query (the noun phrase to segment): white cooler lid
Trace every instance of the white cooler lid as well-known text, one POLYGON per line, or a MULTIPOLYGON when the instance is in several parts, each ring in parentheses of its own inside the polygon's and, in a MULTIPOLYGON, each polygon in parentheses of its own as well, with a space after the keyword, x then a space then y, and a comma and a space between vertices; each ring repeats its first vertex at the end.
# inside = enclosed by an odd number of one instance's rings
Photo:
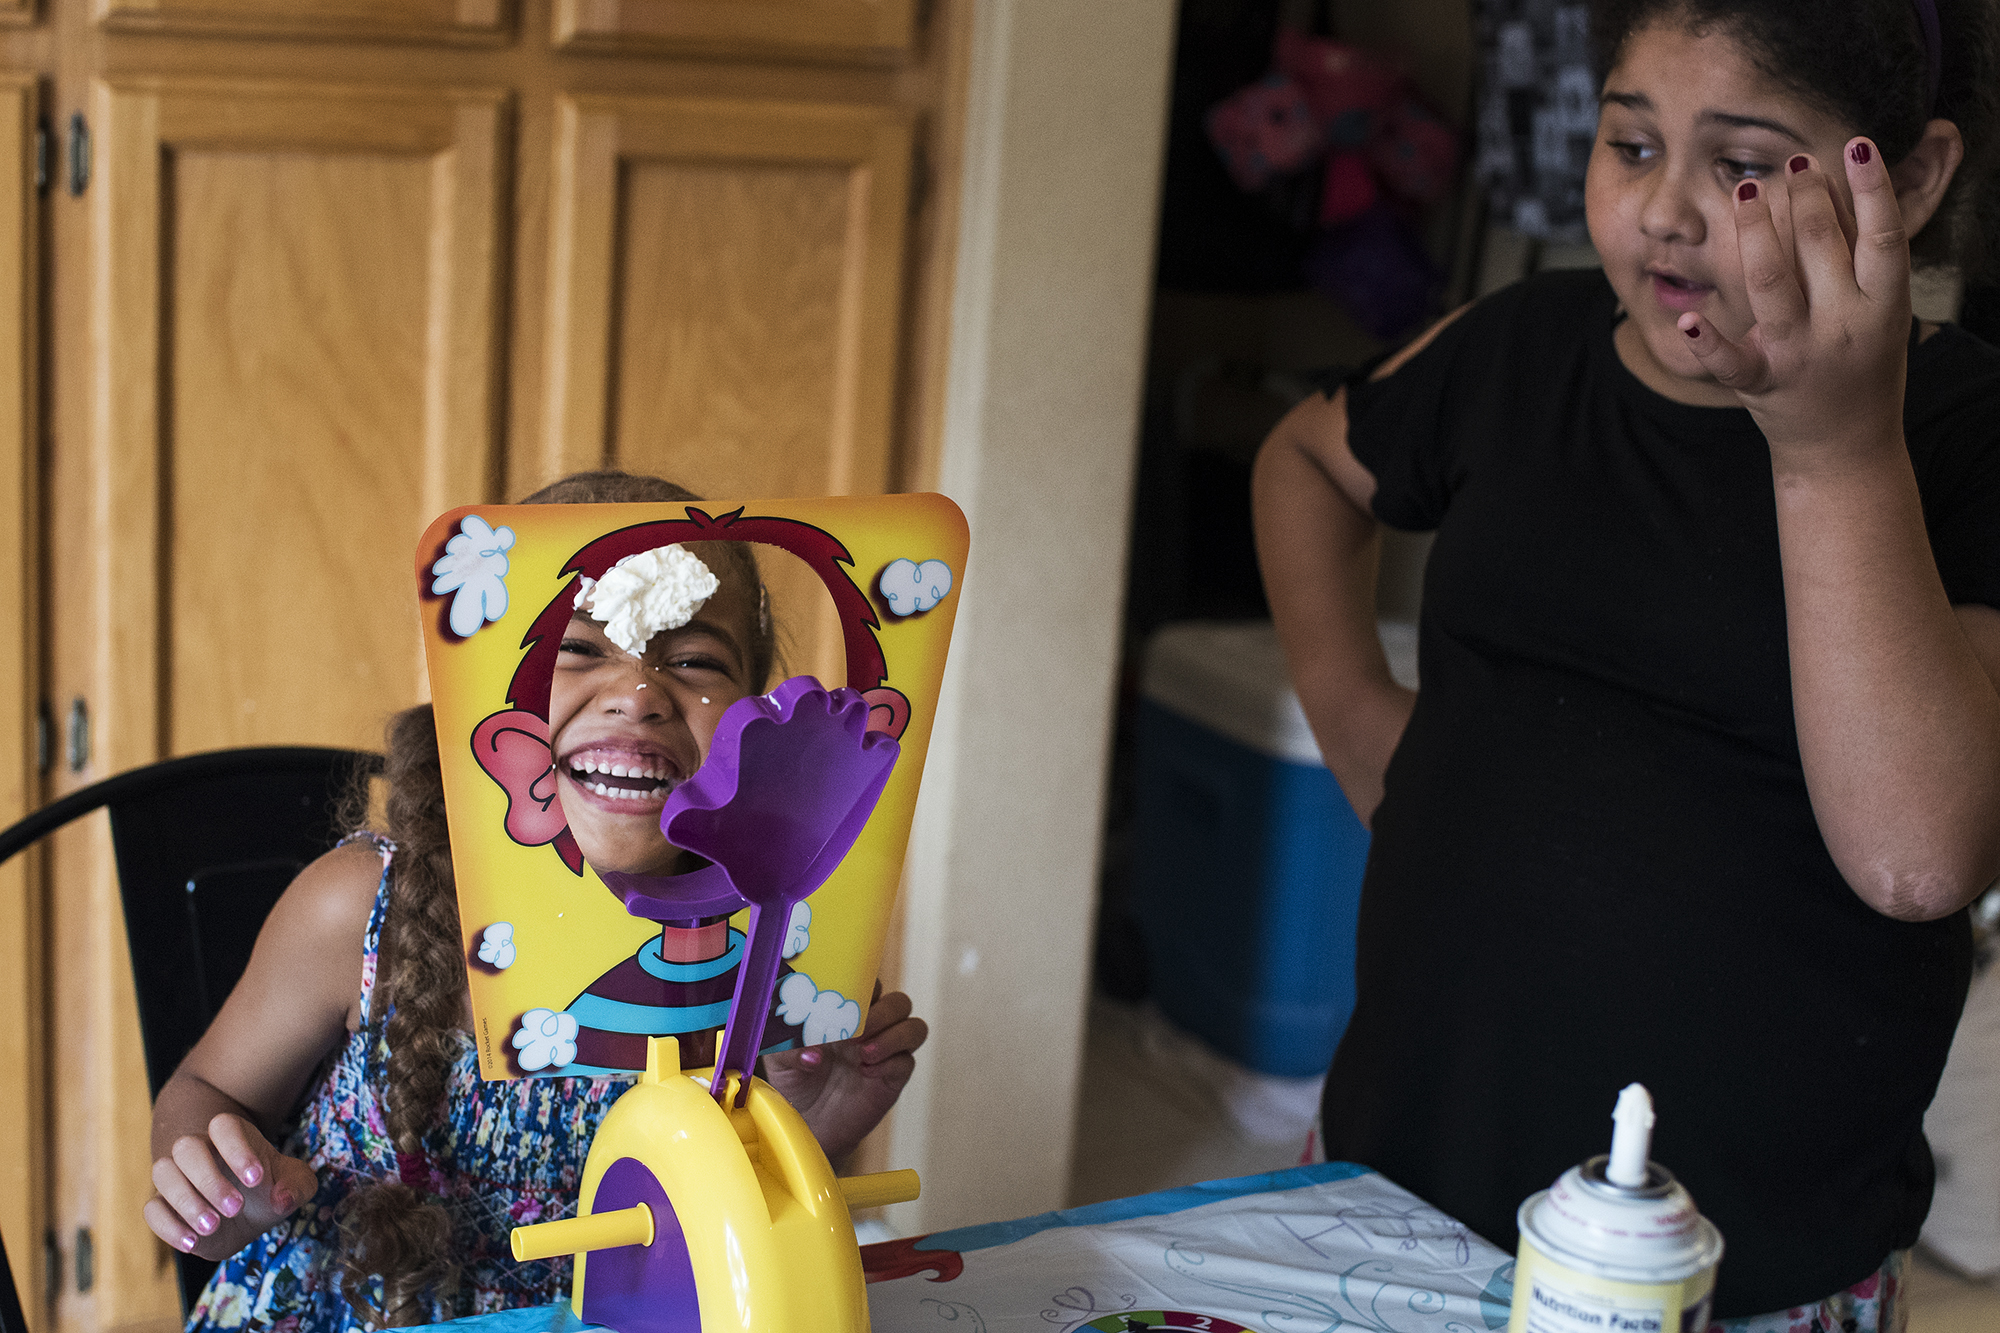
MULTIPOLYGON (((1264 755, 1294 763, 1316 765, 1323 760, 1290 682, 1273 626, 1269 621, 1210 622, 1193 621, 1164 625, 1147 641, 1141 683, 1142 697, 1178 715, 1264 755)), ((1410 622, 1384 621, 1378 626, 1394 677, 1407 687, 1416 688, 1416 626, 1410 622)))

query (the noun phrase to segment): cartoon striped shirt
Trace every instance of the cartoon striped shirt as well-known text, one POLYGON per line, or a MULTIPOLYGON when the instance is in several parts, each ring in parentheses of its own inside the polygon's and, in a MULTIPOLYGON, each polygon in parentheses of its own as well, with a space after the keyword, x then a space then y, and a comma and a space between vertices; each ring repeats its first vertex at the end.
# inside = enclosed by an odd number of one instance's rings
MULTIPOLYGON (((713 1065, 718 1031, 726 1021, 746 943, 743 932, 730 928, 725 951, 717 957, 695 962, 671 962, 662 958, 661 939, 653 936, 637 953, 602 975, 571 1003, 565 1011, 577 1020, 576 1059, 551 1073, 574 1077, 620 1075, 645 1068, 647 1037, 673 1035, 679 1038, 682 1068, 693 1069, 713 1065)), ((761 1049, 765 1054, 797 1046, 802 1028, 782 1021, 775 1006, 765 1025, 761 1049)), ((780 965, 779 980, 795 971, 787 962, 780 965)))

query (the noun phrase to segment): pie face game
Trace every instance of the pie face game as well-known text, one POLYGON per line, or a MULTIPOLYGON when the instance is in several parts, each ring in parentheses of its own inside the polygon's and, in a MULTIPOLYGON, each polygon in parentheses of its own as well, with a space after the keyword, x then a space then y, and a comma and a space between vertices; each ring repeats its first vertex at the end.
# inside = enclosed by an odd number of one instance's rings
POLYGON ((759 693, 801 674, 866 701, 869 727, 895 738, 902 753, 865 828, 824 887, 792 910, 764 1051, 839 1040, 861 1031, 876 978, 913 815, 964 570, 968 534, 961 511, 941 495, 462 507, 437 518, 418 545, 416 571, 477 1047, 484 1078, 623 1075, 644 1069, 648 1037, 678 1036, 689 1066, 702 1063, 727 1012, 745 950, 745 921, 643 919, 597 875, 600 868, 668 875, 693 868, 656 828, 664 798, 698 767, 727 696, 702 681, 759 693), (578 681, 614 678, 614 687, 576 704, 578 681), (731 655, 772 657, 726 677, 731 655))

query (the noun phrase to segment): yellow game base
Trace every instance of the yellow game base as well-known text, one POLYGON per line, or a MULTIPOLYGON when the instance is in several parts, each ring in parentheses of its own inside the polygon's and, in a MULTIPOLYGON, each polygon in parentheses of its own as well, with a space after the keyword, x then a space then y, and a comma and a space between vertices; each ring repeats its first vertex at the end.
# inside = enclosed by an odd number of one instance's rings
MULTIPOLYGON (((693 1273, 702 1333, 863 1333, 869 1327, 862 1269, 850 1209, 916 1198, 916 1172, 904 1171, 839 1179, 798 1113, 767 1084, 753 1076, 738 1108, 739 1076, 731 1074, 722 1105, 707 1091, 713 1070, 681 1071, 674 1038, 649 1039, 648 1069, 608 1112, 588 1153, 576 1218, 518 1228, 511 1235, 516 1260, 577 1254, 571 1306, 581 1319, 586 1315, 589 1251, 654 1243, 668 1227, 643 1204, 599 1215, 592 1208, 607 1169, 630 1158, 652 1172, 676 1217, 693 1273)), ((661 1311, 656 1329, 688 1328, 687 1311, 661 1311)), ((654 1333, 647 1329, 623 1326, 618 1333, 654 1333)))

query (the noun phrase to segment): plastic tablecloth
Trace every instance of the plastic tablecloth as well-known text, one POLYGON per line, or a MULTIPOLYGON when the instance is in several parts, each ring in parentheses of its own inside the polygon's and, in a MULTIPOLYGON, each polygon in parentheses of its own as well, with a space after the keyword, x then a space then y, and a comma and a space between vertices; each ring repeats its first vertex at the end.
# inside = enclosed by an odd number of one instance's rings
POLYGON ((1014 1221, 869 1246, 863 1249, 874 1333, 1125 1333, 1129 1330, 1283 1333, 1366 1330, 1372 1333, 1486 1333, 1506 1326, 1514 1260, 1457 1222, 1370 1170, 1336 1162, 1166 1191, 1014 1221))
MULTIPOLYGON (((1367 1168, 1336 1162, 1170 1190, 1092 1206, 863 1247, 873 1333, 1329 1333, 1490 1333, 1505 1327, 1511 1298, 1513 1259, 1447 1216, 1367 1168)), ((457 1333, 576 1333, 586 1327, 563 1305, 477 1317, 432 1327, 457 1333)))

